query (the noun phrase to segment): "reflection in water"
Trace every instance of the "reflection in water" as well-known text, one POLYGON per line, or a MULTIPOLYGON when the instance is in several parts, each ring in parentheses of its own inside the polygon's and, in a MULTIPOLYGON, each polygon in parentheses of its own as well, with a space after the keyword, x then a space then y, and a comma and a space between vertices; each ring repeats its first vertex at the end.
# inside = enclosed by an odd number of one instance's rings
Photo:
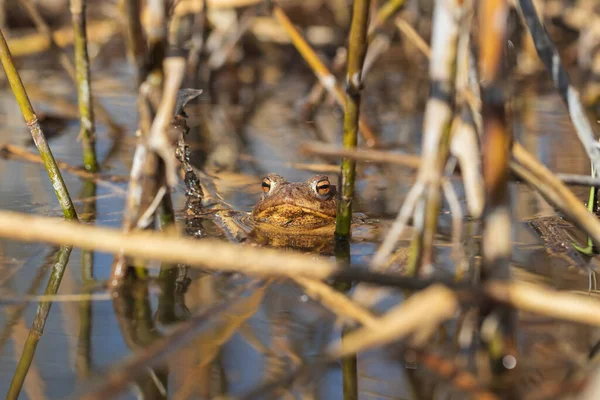
MULTIPOLYGON (((80 301, 78 321, 66 321, 62 303, 41 303, 39 317, 34 303, 5 307, 0 316, 0 388, 8 390, 20 359, 32 361, 28 377, 15 380, 25 384, 20 398, 63 398, 78 392, 108 394, 120 384, 125 399, 141 394, 148 398, 209 398, 219 395, 244 396, 272 381, 284 383, 274 391, 262 392, 261 398, 309 398, 322 399, 363 398, 408 398, 413 393, 441 395, 449 391, 413 360, 400 359, 394 347, 361 354, 355 362, 323 364, 323 353, 328 343, 341 337, 344 328, 333 314, 291 282, 278 280, 257 283, 233 274, 212 274, 178 265, 164 265, 146 282, 125 286, 111 303, 80 301), (22 352, 31 322, 35 328, 27 352, 22 352), (88 377, 107 374, 107 379, 89 386, 88 377), (134 375, 135 386, 129 386, 119 379, 134 375), (70 357, 73 343, 77 343, 75 358, 70 357), (304 365, 314 366, 314 371, 301 370, 304 365), (152 370, 145 366, 150 359, 152 370)), ((257 109, 247 128, 253 166, 218 180, 225 201, 247 211, 257 198, 255 180, 242 173, 276 171, 294 180, 302 180, 314 174, 290 168, 285 163, 308 160, 295 154, 298 142, 310 138, 303 126, 293 123, 288 106, 297 94, 300 79, 290 79, 257 109)), ((520 368, 527 388, 544 379, 560 380, 575 367, 569 360, 584 359, 589 348, 598 340, 598 333, 591 329, 523 315, 519 324, 520 368)), ((557 96, 529 92, 524 95, 527 105, 514 126, 520 140, 553 170, 584 174, 590 168, 578 143, 574 146, 572 128, 557 96)), ((572 267, 561 258, 550 255, 528 223, 516 223, 514 230, 516 276, 534 280, 544 279, 551 285, 566 289, 587 290, 588 273, 572 267)), ((60 216, 60 210, 52 196, 52 189, 38 167, 14 161, 1 161, 0 208, 60 216)), ((22 245, 3 240, 0 288, 10 294, 38 293, 48 271, 44 256, 65 260, 67 248, 58 254, 43 245, 22 245), (16 268, 11 260, 28 260, 16 268)), ((357 211, 384 218, 373 222, 382 227, 398 207, 413 179, 407 174, 366 166, 358 183, 357 211)), ((341 248, 331 241, 253 231, 249 236, 255 244, 301 248, 363 265, 376 247, 379 234, 359 237, 366 224, 362 223, 349 247, 341 248)), ((119 227, 123 199, 109 188, 80 182, 77 177, 65 177, 73 193, 82 189, 78 210, 85 222, 119 227)), ((74 291, 88 293, 108 277, 112 256, 74 251, 69 264, 76 281, 74 291)), ((184 198, 183 187, 172 194, 176 210, 185 210, 188 233, 197 237, 224 236, 215 222, 221 211, 198 213, 201 196, 184 198), (189 208, 182 204, 193 199, 189 208)), ((409 133, 402 138, 404 145, 418 147, 420 117, 411 112, 406 119, 397 118, 400 99, 394 91, 386 103, 377 106, 385 117, 381 129, 386 139, 395 139, 399 130, 409 133)), ((515 220, 522 221, 542 212, 546 214, 553 212, 546 202, 520 183, 510 186, 515 220)), ((472 354, 477 342, 458 349, 454 341, 461 325, 457 323, 438 335, 435 348, 450 359, 461 353, 465 369, 474 364, 472 354)), ((76 127, 70 127, 52 142, 57 157, 76 165, 79 161, 76 127)), ((133 132, 134 99, 127 94, 122 97, 116 97, 105 105, 133 132)), ((127 174, 131 160, 131 145, 125 139, 105 170, 118 174, 127 174)), ((378 313, 403 300, 401 294, 390 292, 373 306, 378 313)), ((443 238, 439 240, 440 271, 451 265, 449 243, 443 238)), ((473 221, 470 251, 476 265, 478 250, 477 223, 473 221)), ((103 157, 111 144, 100 127, 98 150, 103 157)), ((337 126, 336 115, 318 115, 319 126, 337 126)), ((23 127, 8 125, 0 134, 6 141, 23 127)), ((417 79, 407 82, 406 90, 421 91, 417 79)), ((50 276, 56 283, 59 277, 57 268, 50 276)), ((404 254, 398 254, 398 265, 404 264, 404 254)), ((587 195, 587 189, 580 189, 582 201, 587 195)), ((358 289, 334 286, 344 291, 358 289)))

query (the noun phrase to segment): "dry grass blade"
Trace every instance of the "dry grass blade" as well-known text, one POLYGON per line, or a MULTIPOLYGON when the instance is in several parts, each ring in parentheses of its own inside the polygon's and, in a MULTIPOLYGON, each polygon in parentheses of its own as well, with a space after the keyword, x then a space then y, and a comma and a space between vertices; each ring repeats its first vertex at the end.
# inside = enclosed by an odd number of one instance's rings
POLYGON ((333 145, 326 144, 318 142, 310 142, 303 144, 300 148, 300 152, 322 156, 339 158, 343 157, 350 158, 360 161, 364 161, 385 164, 403 165, 409 168, 416 169, 421 165, 421 157, 417 155, 394 153, 386 151, 367 149, 346 149, 333 145))
POLYGON ((507 303, 520 310, 559 319, 596 326, 600 326, 600 301, 583 295, 556 291, 542 286, 524 282, 513 282, 509 284, 504 284, 500 282, 492 282, 485 285, 484 290, 490 297, 499 302, 507 303))
POLYGON ((347 318, 352 321, 356 321, 364 326, 372 328, 376 328, 378 324, 377 319, 371 312, 350 299, 345 295, 335 290, 327 284, 312 279, 300 277, 297 277, 292 279, 302 286, 308 295, 315 299, 334 312, 338 316, 347 318))
POLYGON ((332 344, 328 350, 328 354, 333 358, 338 358, 363 351, 395 341, 403 339, 412 334, 419 336, 421 340, 441 324, 454 316, 458 309, 458 300, 454 292, 442 285, 434 285, 429 288, 415 294, 403 303, 393 308, 377 321, 377 325, 361 328, 346 335, 343 341, 332 344))
POLYGON ((519 176, 538 191, 555 206, 560 210, 574 223, 587 233, 596 243, 600 243, 600 221, 594 217, 573 193, 549 170, 524 148, 518 143, 513 143, 512 154, 514 158, 518 163, 510 162, 511 169, 519 176))

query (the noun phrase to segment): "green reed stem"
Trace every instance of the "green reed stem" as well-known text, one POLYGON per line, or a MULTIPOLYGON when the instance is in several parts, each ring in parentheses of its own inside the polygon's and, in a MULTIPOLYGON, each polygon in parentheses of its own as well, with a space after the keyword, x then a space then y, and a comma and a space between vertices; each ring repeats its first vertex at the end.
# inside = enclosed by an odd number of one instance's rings
MULTIPOLYGON (((79 332, 76 356, 76 369, 78 376, 87 377, 91 374, 91 343, 92 321, 92 300, 85 300, 80 303, 79 308, 79 332)), ((83 212, 80 217, 83 222, 90 222, 96 219, 96 204, 97 186, 95 182, 89 180, 84 182, 83 188, 80 197, 85 200, 83 207, 83 212)), ((90 250, 81 250, 81 276, 84 287, 90 288, 94 282, 94 252, 90 250)), ((91 293, 90 289, 86 289, 85 293, 91 293)))
MULTIPOLYGON (((36 4, 31 0, 19 0, 20 4, 26 11, 39 32, 47 38, 49 45, 49 51, 58 58, 58 60, 69 76, 76 83, 76 70, 68 54, 56 42, 53 35, 52 30, 46 22, 38 10, 36 4)), ((99 118, 104 122, 105 122, 111 131, 117 133, 121 133, 122 129, 113 119, 106 109, 102 105, 98 100, 95 104, 95 109, 99 118)))
MULTIPOLYGON (((51 301, 45 301, 39 303, 36 315, 31 328, 24 348, 8 391, 6 399, 9 400, 18 399, 20 393, 24 382, 34 357, 37 345, 42 336, 47 318, 49 314, 52 303, 51 301)), ((52 295, 56 294, 68 263, 73 246, 61 246, 59 251, 45 291, 45 295, 52 295)))
POLYGON ((71 0, 71 10, 74 33, 74 44, 75 56, 76 78, 80 119, 80 130, 79 137, 81 138, 83 149, 83 161, 85 169, 91 172, 96 172, 98 169, 95 147, 95 124, 92 103, 92 93, 87 46, 86 19, 86 0, 71 0))
POLYGON ((46 140, 23 84, 14 64, 13 60, 2 30, 0 28, 0 58, 10 84, 11 88, 37 148, 39 152, 64 214, 66 220, 77 220, 77 215, 68 191, 50 148, 46 140))
MULTIPOLYGON (((347 149, 356 149, 359 124, 360 94, 362 87, 362 81, 361 74, 367 47, 367 28, 370 6, 370 0, 354 0, 351 28, 349 36, 349 51, 346 81, 346 104, 344 120, 343 146, 347 149)), ((341 168, 341 176, 340 199, 338 206, 335 236, 341 238, 349 238, 352 216, 352 205, 356 172, 356 162, 348 158, 343 158, 341 168)))

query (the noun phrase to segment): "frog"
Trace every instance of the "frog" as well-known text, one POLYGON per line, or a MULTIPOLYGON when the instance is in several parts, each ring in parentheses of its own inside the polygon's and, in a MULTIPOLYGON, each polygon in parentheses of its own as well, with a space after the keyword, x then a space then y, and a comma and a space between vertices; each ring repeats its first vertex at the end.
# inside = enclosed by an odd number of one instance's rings
POLYGON ((332 184, 326 175, 316 175, 303 182, 289 182, 278 174, 270 173, 262 181, 261 185, 263 194, 254 207, 251 215, 255 223, 263 226, 267 224, 277 231, 292 233, 317 234, 332 233, 335 227, 338 200, 336 186, 332 184))

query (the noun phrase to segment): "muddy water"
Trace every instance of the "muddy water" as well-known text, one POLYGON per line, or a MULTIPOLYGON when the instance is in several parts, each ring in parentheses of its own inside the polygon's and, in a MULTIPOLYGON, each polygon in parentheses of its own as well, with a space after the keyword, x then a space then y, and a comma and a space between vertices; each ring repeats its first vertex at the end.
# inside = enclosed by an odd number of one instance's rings
MULTIPOLYGON (((302 362, 318 360, 326 345, 340 336, 340 328, 333 315, 290 283, 277 282, 243 293, 244 298, 202 328, 197 340, 168 362, 168 370, 158 369, 129 387, 123 398, 134 398, 141 393, 150 398, 160 398, 163 389, 173 398, 197 398, 218 393, 243 395, 264 381, 295 370, 302 362)), ((174 306, 166 304, 156 283, 136 289, 114 301, 104 298, 88 302, 54 302, 21 393, 21 399, 64 398, 86 389, 88 377, 98 375, 165 332, 176 319, 186 319, 197 310, 227 296, 233 288, 243 286, 243 278, 214 276, 191 270, 186 291, 184 283, 174 306)), ((289 162, 327 162, 297 153, 300 143, 320 137, 337 142, 336 135, 341 129, 341 113, 324 105, 311 123, 299 122, 294 107, 313 81, 307 74, 298 72, 294 80, 287 76, 269 90, 244 128, 246 145, 238 172, 213 171, 216 186, 225 200, 239 210, 249 211, 259 195, 260 176, 273 170, 292 180, 305 179, 315 173, 292 168, 289 162)), ((0 311, 0 395, 8 391, 38 304, 14 301, 26 294, 42 294, 54 263, 56 250, 50 246, 25 244, 2 240, 0 244, 0 295, 4 302, 0 311)), ((555 172, 587 173, 589 167, 559 98, 550 91, 526 86, 520 98, 521 112, 516 115, 515 135, 555 172)), ((523 385, 535 385, 547 378, 560 379, 583 358, 597 339, 597 332, 578 326, 522 315, 518 339, 524 362, 523 385)), ((541 281, 558 288, 588 290, 589 277, 585 270, 549 254, 540 239, 525 221, 534 216, 555 214, 545 201, 522 184, 514 183, 511 188, 515 222, 513 231, 515 274, 523 279, 541 281)), ((417 99, 424 97, 418 79, 406 73, 384 73, 366 84, 365 112, 384 140, 410 152, 419 152, 421 118, 417 99), (403 94, 388 90, 392 85, 404 85, 403 94), (405 100, 410 92, 415 101, 405 100)), ((34 214, 58 216, 62 215, 42 167, 17 160, 0 160, 0 208, 34 214)), ((105 172, 125 176, 130 168, 135 126, 135 101, 127 69, 117 63, 108 74, 106 69, 96 71, 95 92, 127 132, 120 149, 105 166, 105 172)), ((370 217, 369 224, 385 224, 400 206, 413 179, 411 170, 363 165, 359 172, 357 210, 370 217)), ((359 356, 359 390, 361 399, 409 398, 404 365, 389 352, 375 351, 359 356)), ((328 366, 277 392, 277 397, 342 399, 342 376, 340 366, 328 366)), ((83 293, 85 283, 101 282, 109 276, 112 255, 94 253, 92 271, 82 270, 82 253, 76 248, 72 253, 58 294, 83 293)), ((120 226, 124 184, 97 185, 94 224, 115 227, 120 226)), ((10 93, 4 92, 0 99, 2 126, 0 142, 23 145, 28 137, 10 93)), ((50 140, 56 158, 75 165, 79 164, 78 122, 67 121, 62 135, 50 140)), ((364 263, 377 247, 378 239, 353 240, 350 251, 354 263, 364 263)), ((55 77, 43 81, 42 89, 76 101, 68 83, 57 72, 55 77)), ((67 174, 63 175, 81 213, 84 204, 82 180, 67 174)), ((104 160, 113 142, 102 124, 98 129, 98 153, 104 160)), ((447 243, 439 243, 440 270, 452 265, 447 243)), ((177 210, 183 209, 184 189, 181 185, 173 195, 177 210)), ((40 77, 24 66, 23 79, 28 83, 40 77)), ((377 311, 383 311, 400 298, 389 298, 377 305, 377 311)), ((53 111, 52 104, 36 103, 38 111, 53 111)), ((445 209, 441 229, 449 230, 449 217, 445 209)), ((209 235, 219 233, 213 225, 204 231, 209 235)), ((581 189, 576 192, 584 200, 588 190, 581 189)))

